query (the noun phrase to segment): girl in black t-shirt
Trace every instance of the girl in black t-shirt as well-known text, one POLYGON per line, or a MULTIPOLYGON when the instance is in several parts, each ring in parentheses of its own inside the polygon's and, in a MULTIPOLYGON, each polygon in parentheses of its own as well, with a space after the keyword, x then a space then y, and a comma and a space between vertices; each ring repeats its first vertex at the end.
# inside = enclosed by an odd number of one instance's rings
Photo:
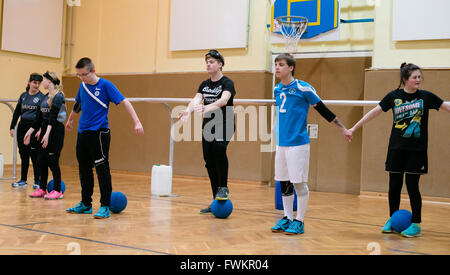
MULTIPOLYGON (((195 111, 204 115, 202 130, 202 142, 203 156, 206 163, 206 167, 210 180, 214 200, 227 200, 229 195, 229 190, 227 186, 228 174, 228 161, 226 153, 227 147, 231 138, 234 133, 234 123, 233 100, 236 93, 233 81, 222 74, 222 68, 224 65, 224 59, 220 53, 214 49, 205 54, 206 68, 210 78, 202 82, 198 90, 196 95, 189 104, 186 110, 181 113, 179 118, 185 120, 189 118, 191 112, 195 111)), ((209 205, 207 208, 200 210, 200 213, 205 214, 211 213, 211 209, 209 205)))
POLYGON ((10 126, 10 134, 13 138, 15 134, 15 128, 20 117, 20 121, 17 127, 17 137, 19 152, 21 160, 21 179, 17 182, 12 183, 12 187, 27 187, 27 177, 29 165, 29 160, 31 157, 34 173, 34 180, 33 189, 38 188, 40 183, 40 175, 38 163, 38 144, 36 138, 32 137, 31 141, 29 145, 24 145, 22 141, 26 133, 32 124, 39 110, 39 108, 44 96, 39 90, 40 85, 43 79, 41 75, 36 73, 32 73, 29 78, 27 88, 26 86, 26 91, 21 94, 13 114, 12 120, 10 126))
MULTIPOLYGON (((386 171, 389 172, 389 191, 388 196, 389 200, 390 216, 399 209, 404 175, 412 211, 411 225, 400 234, 405 237, 414 237, 421 236, 421 216, 422 200, 419 189, 419 183, 420 175, 428 173, 427 145, 428 139, 428 114, 430 109, 443 109, 450 112, 450 105, 431 92, 419 89, 422 79, 422 72, 420 68, 413 64, 403 63, 400 68, 401 74, 401 78, 399 87, 385 96, 376 107, 369 112, 349 130, 352 133, 365 124, 382 113, 392 109, 393 115, 393 124, 390 137, 386 162, 386 171)), ((389 233, 393 232, 390 218, 382 229, 382 233, 389 233)))

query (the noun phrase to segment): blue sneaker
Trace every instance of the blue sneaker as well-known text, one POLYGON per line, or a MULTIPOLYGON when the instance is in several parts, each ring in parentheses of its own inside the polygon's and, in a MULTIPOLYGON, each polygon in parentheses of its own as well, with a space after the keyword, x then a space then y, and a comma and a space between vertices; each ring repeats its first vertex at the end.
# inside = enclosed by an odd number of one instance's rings
POLYGON ((381 231, 383 233, 394 233, 394 231, 391 227, 391 219, 389 218, 385 225, 383 227, 381 231))
POLYGON ((271 228, 271 231, 275 233, 282 232, 283 232, 288 229, 292 221, 287 218, 288 217, 284 217, 278 221, 276 225, 271 228))
POLYGON ((211 205, 207 206, 209 207, 200 210, 200 214, 212 214, 211 205))
POLYGON ((285 230, 285 232, 284 233, 288 235, 303 234, 304 232, 304 223, 298 220, 294 219, 289 226, 289 228, 285 230))
POLYGON ((422 235, 421 232, 421 227, 420 225, 415 223, 411 223, 411 224, 408 228, 401 232, 401 235, 404 237, 410 238, 413 237, 418 237, 422 235))
POLYGON ((92 206, 86 206, 81 202, 79 202, 75 207, 69 208, 65 210, 70 213, 85 214, 92 214, 92 206))
POLYGON ((33 185, 33 189, 41 188, 40 187, 40 182, 35 180, 35 183, 33 185))
POLYGON ((20 181, 12 183, 12 187, 25 187, 27 186, 27 182, 22 180, 20 180, 20 181))
POLYGON ((105 206, 101 206, 99 210, 95 215, 94 213, 94 218, 98 219, 102 219, 109 218, 110 216, 110 211, 109 207, 105 206))
POLYGON ((219 187, 217 193, 215 197, 216 200, 228 200, 229 196, 229 189, 226 187, 219 187))

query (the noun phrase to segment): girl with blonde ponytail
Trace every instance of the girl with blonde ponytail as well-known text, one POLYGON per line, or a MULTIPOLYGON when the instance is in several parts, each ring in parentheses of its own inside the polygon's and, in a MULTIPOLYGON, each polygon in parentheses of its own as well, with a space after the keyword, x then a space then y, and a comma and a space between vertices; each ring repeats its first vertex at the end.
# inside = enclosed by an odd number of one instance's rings
POLYGON ((40 187, 29 196, 33 198, 58 199, 62 199, 63 195, 61 191, 61 173, 59 165, 59 157, 63 146, 65 130, 64 125, 66 118, 66 108, 64 95, 60 81, 55 73, 47 71, 44 75, 43 86, 48 92, 40 107, 40 111, 32 126, 28 131, 24 139, 24 144, 29 143, 31 135, 35 129, 39 128, 37 137, 41 146, 38 160, 40 166, 41 178, 40 187), (48 176, 48 167, 52 171, 54 183, 54 188, 48 195, 46 191, 48 176))
POLYGON ((51 109, 52 106, 53 98, 54 98, 56 94, 60 93, 64 96, 63 90, 63 86, 55 73, 47 71, 44 75, 45 78, 49 79, 51 84, 48 89, 49 92, 48 97, 49 95, 49 100, 48 102, 51 109))

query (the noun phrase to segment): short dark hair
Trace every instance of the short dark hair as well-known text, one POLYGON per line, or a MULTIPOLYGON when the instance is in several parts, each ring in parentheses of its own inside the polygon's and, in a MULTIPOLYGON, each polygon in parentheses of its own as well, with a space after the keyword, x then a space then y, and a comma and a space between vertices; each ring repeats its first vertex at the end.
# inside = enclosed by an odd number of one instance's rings
POLYGON ((210 50, 205 56, 205 60, 209 57, 211 57, 217 60, 222 63, 222 66, 226 65, 225 64, 223 56, 216 50, 212 49, 214 50, 210 50))
POLYGON ((296 62, 295 57, 288 53, 281 53, 283 54, 279 54, 275 59, 274 62, 279 62, 281 60, 285 60, 287 64, 290 68, 291 65, 293 67, 292 74, 293 76, 295 72, 296 62))
POLYGON ((398 87, 399 90, 401 86, 405 84, 405 80, 408 80, 411 75, 414 71, 419 70, 422 74, 422 71, 420 67, 414 64, 405 62, 401 64, 400 69, 400 83, 398 87))
POLYGON ((82 57, 77 63, 75 67, 77 69, 81 69, 86 68, 90 71, 94 70, 95 68, 94 64, 91 59, 87 57, 82 57))

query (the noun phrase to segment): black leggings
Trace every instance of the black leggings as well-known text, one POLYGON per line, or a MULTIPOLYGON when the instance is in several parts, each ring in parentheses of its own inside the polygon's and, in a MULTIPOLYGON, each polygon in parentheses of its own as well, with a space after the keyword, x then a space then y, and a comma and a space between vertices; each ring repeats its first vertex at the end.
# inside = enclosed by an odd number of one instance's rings
POLYGON ((202 140, 203 156, 206 163, 205 167, 206 167, 210 180, 213 196, 213 200, 215 197, 219 186, 220 187, 227 187, 228 173, 228 159, 226 153, 227 148, 229 141, 217 141, 215 140, 211 141, 207 141, 204 139, 202 140))
MULTIPOLYGON (((63 124, 58 122, 53 126, 49 137, 48 144, 46 148, 40 148, 38 160, 39 164, 41 177, 40 186, 41 190, 46 190, 47 186, 48 176, 48 169, 49 167, 53 175, 54 185, 54 190, 60 192, 61 190, 61 172, 59 164, 59 160, 61 151, 63 147, 64 139, 65 132, 63 124)), ((47 126, 46 125, 41 128, 41 131, 39 143, 41 143, 42 138, 45 134, 47 126)))
POLYGON ((101 206, 109 206, 112 190, 111 177, 109 163, 109 150, 111 137, 109 128, 108 130, 103 128, 96 131, 86 130, 78 134, 76 145, 76 153, 79 166, 79 173, 82 190, 82 203, 87 206, 92 206, 92 197, 94 190, 94 182, 93 167, 95 166, 99 185, 101 198, 100 199, 101 206))
MULTIPOLYGON (((410 203, 412 211, 412 218, 411 222, 416 223, 421 223, 421 216, 422 200, 421 195, 419 189, 419 184, 420 174, 406 174, 405 181, 410 200, 410 203)), ((403 173, 389 173, 390 180, 389 181, 389 197, 390 217, 398 210, 399 210, 401 197, 401 193, 403 182, 403 173)))
POLYGON ((39 145, 35 136, 35 131, 31 136, 29 145, 24 145, 23 141, 26 133, 32 125, 32 122, 23 122, 22 119, 18 126, 17 131, 17 143, 21 160, 21 181, 27 181, 28 170, 29 166, 29 160, 31 157, 33 167, 34 175, 34 180, 40 182, 40 171, 39 167, 38 160, 39 145))

